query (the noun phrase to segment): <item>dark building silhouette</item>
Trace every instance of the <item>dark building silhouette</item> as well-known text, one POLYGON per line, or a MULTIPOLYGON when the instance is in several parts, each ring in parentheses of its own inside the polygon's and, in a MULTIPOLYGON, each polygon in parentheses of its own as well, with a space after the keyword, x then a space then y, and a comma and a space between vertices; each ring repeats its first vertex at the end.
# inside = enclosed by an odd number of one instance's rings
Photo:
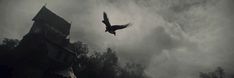
POLYGON ((34 22, 32 27, 30 30, 23 38, 20 42, 18 46, 15 50, 16 53, 14 57, 17 60, 14 64, 13 78, 75 78, 72 67, 73 64, 76 59, 77 54, 71 49, 71 45, 69 41, 68 37, 70 30, 71 24, 59 16, 52 12, 44 6, 43 6, 36 16, 33 19, 34 22))

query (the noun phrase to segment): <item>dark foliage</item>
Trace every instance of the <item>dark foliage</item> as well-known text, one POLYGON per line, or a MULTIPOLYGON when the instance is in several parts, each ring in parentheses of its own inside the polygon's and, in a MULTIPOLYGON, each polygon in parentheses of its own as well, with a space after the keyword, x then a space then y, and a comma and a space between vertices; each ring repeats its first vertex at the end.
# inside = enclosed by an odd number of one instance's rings
MULTIPOLYGON (((118 56, 117 58, 116 52, 109 48, 108 48, 106 52, 94 52, 94 53, 90 55, 89 52, 89 50, 86 44, 82 44, 84 43, 77 41, 79 42, 72 43, 71 46, 74 51, 77 52, 77 57, 78 57, 77 61, 73 64, 73 70, 77 78, 145 78, 147 77, 144 72, 145 67, 139 64, 130 62, 125 64, 126 65, 121 66, 118 61, 118 56)), ((9 62, 13 62, 14 60, 10 58, 16 55, 14 54, 18 54, 14 52, 14 51, 16 47, 19 43, 19 40, 15 39, 6 39, 8 38, 4 39, 0 45, 0 69, 0 78, 10 78, 12 73, 10 72, 13 70, 9 62)))
POLYGON ((16 46, 18 45, 19 41, 20 40, 15 39, 11 39, 5 38, 2 42, 2 44, 0 44, 0 78, 9 78, 11 77, 11 73, 12 69, 9 65, 10 62, 8 61, 11 61, 9 57, 11 57, 11 54, 16 46))
POLYGON ((79 49, 79 51, 77 51, 79 55, 77 56, 79 57, 78 61, 74 64, 73 68, 76 76, 82 78, 145 78, 147 77, 144 72, 144 68, 142 65, 134 63, 126 63, 126 65, 122 66, 119 64, 118 59, 118 58, 113 50, 109 48, 108 47, 106 52, 93 52, 95 53, 91 55, 87 55, 88 51, 88 47, 80 42, 76 42, 76 45, 80 45, 75 47, 82 48, 84 49, 79 49))
POLYGON ((0 43, 0 65, 6 64, 10 63, 8 61, 10 60, 8 60, 11 55, 13 52, 14 48, 18 45, 19 41, 20 40, 14 39, 10 39, 6 38, 4 39, 3 40, 1 45, 0 43))
POLYGON ((206 73, 200 72, 200 78, 225 78, 225 74, 223 69, 221 67, 217 67, 215 71, 206 73))

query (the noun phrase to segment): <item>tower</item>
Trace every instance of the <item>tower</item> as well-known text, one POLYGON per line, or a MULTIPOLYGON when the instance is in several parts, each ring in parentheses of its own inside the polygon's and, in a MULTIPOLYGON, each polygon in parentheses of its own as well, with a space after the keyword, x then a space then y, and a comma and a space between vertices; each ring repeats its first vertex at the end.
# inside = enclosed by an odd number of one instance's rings
POLYGON ((19 56, 17 56, 17 60, 16 64, 19 66, 15 67, 14 76, 16 76, 16 78, 26 78, 28 77, 33 78, 47 78, 60 77, 64 78, 71 77, 75 77, 72 70, 72 65, 76 59, 77 54, 72 50, 71 45, 68 38, 67 38, 70 32, 70 30, 71 24, 45 7, 44 5, 32 20, 34 21, 34 22, 31 29, 30 30, 23 38, 16 49, 17 52, 19 56), (27 73, 29 74, 24 74, 27 73))

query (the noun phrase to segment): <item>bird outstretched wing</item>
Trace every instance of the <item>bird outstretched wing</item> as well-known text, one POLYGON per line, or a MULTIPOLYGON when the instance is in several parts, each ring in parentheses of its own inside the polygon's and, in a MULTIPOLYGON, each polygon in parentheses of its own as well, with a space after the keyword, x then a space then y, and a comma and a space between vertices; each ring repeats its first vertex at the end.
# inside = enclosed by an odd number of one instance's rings
POLYGON ((131 25, 129 22, 128 24, 122 25, 114 25, 110 27, 115 31, 116 30, 123 29, 131 25))
POLYGON ((103 19, 105 20, 101 21, 108 27, 112 26, 111 25, 108 18, 106 13, 104 11, 103 15, 103 19))

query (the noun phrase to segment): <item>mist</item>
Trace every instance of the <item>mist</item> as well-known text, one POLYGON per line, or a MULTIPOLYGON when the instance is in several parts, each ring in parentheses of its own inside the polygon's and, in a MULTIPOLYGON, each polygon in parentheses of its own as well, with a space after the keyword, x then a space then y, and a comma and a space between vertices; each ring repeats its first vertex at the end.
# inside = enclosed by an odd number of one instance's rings
POLYGON ((55 0, 0 0, 0 39, 9 38, 22 39, 24 35, 28 32, 31 27, 33 22, 32 19, 40 9, 44 5, 51 10, 68 21, 72 23, 70 35, 71 42, 81 41, 89 45, 90 49, 100 51, 100 52, 105 50, 109 47, 116 51, 119 57, 121 62, 133 61, 142 64, 146 66, 146 74, 153 78, 198 78, 200 71, 211 71, 218 66, 222 66, 228 74, 233 74, 234 70, 232 66, 234 65, 232 60, 234 56, 233 50, 234 34, 232 21, 234 17, 233 6, 233 0, 55 0), (105 10, 111 23, 116 24, 121 24, 132 23, 133 25, 123 30, 118 30, 116 37, 110 34, 105 32, 105 26, 102 22, 102 15, 105 10))

